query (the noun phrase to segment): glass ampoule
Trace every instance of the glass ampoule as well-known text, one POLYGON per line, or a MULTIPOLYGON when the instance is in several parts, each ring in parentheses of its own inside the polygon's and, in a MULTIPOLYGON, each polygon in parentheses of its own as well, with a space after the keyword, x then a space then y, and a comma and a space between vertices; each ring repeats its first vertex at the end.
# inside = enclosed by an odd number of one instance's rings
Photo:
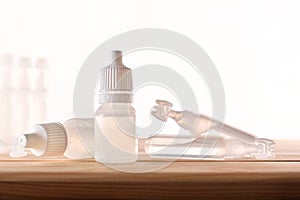
POLYGON ((274 143, 272 140, 264 139, 258 139, 256 143, 247 143, 238 139, 234 138, 210 137, 200 137, 196 138, 190 137, 176 137, 168 135, 161 135, 148 138, 149 139, 144 140, 144 150, 146 154, 153 158, 168 159, 192 159, 196 160, 209 159, 232 159, 253 158, 262 159, 269 158, 273 158, 275 155, 274 143))

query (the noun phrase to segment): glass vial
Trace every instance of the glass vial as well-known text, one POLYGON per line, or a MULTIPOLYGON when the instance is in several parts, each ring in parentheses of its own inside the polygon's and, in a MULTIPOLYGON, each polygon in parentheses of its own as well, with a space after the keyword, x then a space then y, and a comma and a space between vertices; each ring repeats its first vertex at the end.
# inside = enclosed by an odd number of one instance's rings
POLYGON ((251 158, 261 159, 272 158, 275 156, 274 142, 272 140, 264 139, 259 139, 254 143, 247 143, 235 138, 226 139, 219 137, 220 138, 212 137, 200 137, 196 138, 188 137, 173 137, 160 135, 160 136, 153 137, 149 138, 144 141, 144 148, 145 152, 152 158, 170 159, 196 159, 194 160, 211 159, 215 160, 222 159, 228 159, 251 158))
POLYGON ((17 79, 16 86, 14 92, 14 101, 15 105, 14 109, 13 116, 16 119, 12 122, 15 124, 11 127, 13 127, 12 134, 14 138, 18 137, 21 133, 27 131, 30 125, 30 117, 28 116, 31 110, 32 103, 31 100, 32 100, 31 95, 31 84, 30 79, 31 60, 29 57, 21 57, 19 60, 19 64, 17 70, 17 79))
POLYGON ((13 118, 12 114, 14 105, 13 104, 13 84, 12 86, 13 80, 13 56, 11 55, 4 55, 0 57, 0 72, 1 70, 0 77, 0 119, 1 123, 0 128, 0 139, 1 139, 7 142, 10 142, 12 138, 12 134, 13 118))
POLYGON ((47 85, 47 80, 48 64, 46 59, 42 58, 38 58, 36 62, 36 64, 34 68, 34 77, 32 93, 32 103, 31 116, 30 120, 31 124, 41 123, 45 121, 46 121, 47 111, 47 96, 48 92, 47 85))

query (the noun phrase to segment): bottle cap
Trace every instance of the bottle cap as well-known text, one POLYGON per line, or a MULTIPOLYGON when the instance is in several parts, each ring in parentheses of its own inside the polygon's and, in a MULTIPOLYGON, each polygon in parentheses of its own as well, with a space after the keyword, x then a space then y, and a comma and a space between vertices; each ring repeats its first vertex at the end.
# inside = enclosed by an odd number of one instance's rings
POLYGON ((27 148, 31 148, 31 151, 34 155, 39 156, 61 156, 65 152, 67 145, 67 135, 65 129, 63 125, 59 123, 50 123, 46 124, 43 124, 35 125, 33 129, 30 134, 25 134, 25 138, 21 136, 20 138, 19 136, 19 143, 26 147, 27 148), (23 144, 26 143, 25 145, 23 144))
POLYGON ((132 78, 132 74, 131 69, 125 66, 122 61, 122 51, 118 51, 116 50, 111 52, 111 64, 101 70, 100 84, 100 88, 99 103, 116 102, 130 102, 131 100, 133 87, 132 78))

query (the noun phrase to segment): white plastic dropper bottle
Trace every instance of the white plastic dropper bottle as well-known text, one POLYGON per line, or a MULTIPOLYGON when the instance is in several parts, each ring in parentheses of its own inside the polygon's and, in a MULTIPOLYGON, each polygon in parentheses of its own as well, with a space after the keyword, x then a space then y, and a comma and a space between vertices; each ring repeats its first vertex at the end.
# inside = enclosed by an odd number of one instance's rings
POLYGON ((131 104, 132 96, 132 77, 131 70, 122 63, 122 51, 111 51, 112 63, 107 67, 103 68, 101 72, 100 89, 99 100, 100 106, 96 112, 95 125, 95 159, 97 162, 108 163, 125 163, 136 162, 138 155, 138 149, 135 123, 136 119, 135 111, 131 104))

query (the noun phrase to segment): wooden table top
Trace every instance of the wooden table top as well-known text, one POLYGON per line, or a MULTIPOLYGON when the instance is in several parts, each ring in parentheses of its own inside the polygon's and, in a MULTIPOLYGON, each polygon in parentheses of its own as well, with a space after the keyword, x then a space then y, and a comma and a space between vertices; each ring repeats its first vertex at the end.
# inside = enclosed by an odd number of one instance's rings
POLYGON ((194 198, 201 199, 279 199, 283 198, 294 199, 300 199, 300 141, 276 141, 277 157, 270 160, 235 160, 213 161, 188 161, 164 162, 141 157, 141 160, 133 164, 118 164, 123 169, 134 167, 136 169, 158 168, 165 164, 166 166, 156 171, 145 173, 128 173, 117 171, 99 163, 89 160, 83 160, 47 159, 43 160, 37 159, 24 159, 22 160, 2 158, 0 162, 0 199, 19 198, 41 199, 66 198, 89 199, 172 199, 176 198, 189 199, 194 198))

